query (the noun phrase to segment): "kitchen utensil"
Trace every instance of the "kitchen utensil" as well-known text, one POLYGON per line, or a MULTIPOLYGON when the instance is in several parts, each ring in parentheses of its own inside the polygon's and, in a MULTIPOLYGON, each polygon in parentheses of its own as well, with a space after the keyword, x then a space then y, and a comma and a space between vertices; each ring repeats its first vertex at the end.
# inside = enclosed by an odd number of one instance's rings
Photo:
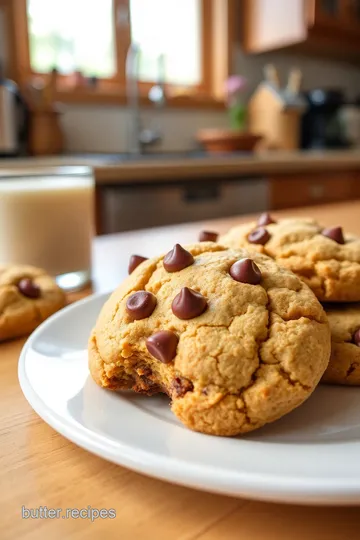
POLYGON ((274 64, 266 64, 264 68, 264 72, 265 80, 269 83, 276 88, 280 88, 280 81, 279 77, 278 72, 274 64))

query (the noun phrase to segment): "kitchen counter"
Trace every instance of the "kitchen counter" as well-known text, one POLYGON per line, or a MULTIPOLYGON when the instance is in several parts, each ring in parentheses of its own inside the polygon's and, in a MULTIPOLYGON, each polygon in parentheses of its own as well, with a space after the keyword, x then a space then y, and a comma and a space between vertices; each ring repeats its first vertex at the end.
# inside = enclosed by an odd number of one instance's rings
POLYGON ((214 155, 195 158, 185 157, 177 159, 156 159, 137 161, 95 166, 95 175, 97 184, 118 184, 132 182, 150 182, 157 181, 206 179, 210 177, 222 179, 226 176, 257 176, 273 174, 281 174, 353 170, 360 170, 360 150, 353 151, 295 152, 268 152, 245 155, 214 155))
MULTIPOLYGON (((0 471, 0 502, 1 508, 0 537, 7 540, 48 538, 73 540, 107 538, 147 540, 157 539, 192 540, 216 540, 220 538, 242 540, 257 539, 296 540, 357 540, 359 536, 359 509, 349 507, 333 508, 273 504, 247 500, 201 492, 144 476, 103 460, 76 446, 56 432, 38 417, 25 400, 19 386, 17 374, 18 357, 25 340, 19 339, 0 344, 0 388, 2 399, 0 411, 0 425, 2 464, 0 471), (21 519, 21 507, 34 508, 45 506, 52 508, 113 508, 117 511, 116 519, 98 519, 93 523, 88 519, 21 519)), ((176 240, 182 243, 192 242, 203 228, 223 232, 236 223, 247 220, 250 216, 213 221, 105 236, 94 241, 94 274, 96 290, 107 290, 117 285, 127 274, 128 256, 135 251, 148 256, 168 250, 176 240)), ((278 212, 276 216, 311 215, 327 226, 340 223, 347 230, 360 234, 360 201, 335 205, 278 212)))
POLYGON ((255 176, 275 174, 304 174, 314 172, 355 171, 360 170, 360 149, 354 150, 303 151, 289 152, 275 151, 252 154, 208 155, 201 153, 192 152, 165 154, 152 154, 138 157, 112 154, 65 155, 61 156, 31 158, 5 159, 0 160, 0 176, 5 175, 7 170, 20 167, 30 168, 40 166, 60 167, 66 165, 86 165, 94 167, 97 185, 141 182, 159 182, 163 181, 205 179, 210 177, 221 179, 225 176, 255 176))

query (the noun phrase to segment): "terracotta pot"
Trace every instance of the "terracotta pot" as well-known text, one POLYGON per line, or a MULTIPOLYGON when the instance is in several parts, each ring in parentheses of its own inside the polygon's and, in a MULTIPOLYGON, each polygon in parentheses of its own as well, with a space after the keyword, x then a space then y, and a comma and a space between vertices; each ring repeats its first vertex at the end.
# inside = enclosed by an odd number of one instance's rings
POLYGON ((261 135, 241 131, 218 129, 203 129, 198 131, 197 135, 197 139, 204 147, 208 152, 217 153, 245 151, 253 151, 257 143, 262 139, 261 135))

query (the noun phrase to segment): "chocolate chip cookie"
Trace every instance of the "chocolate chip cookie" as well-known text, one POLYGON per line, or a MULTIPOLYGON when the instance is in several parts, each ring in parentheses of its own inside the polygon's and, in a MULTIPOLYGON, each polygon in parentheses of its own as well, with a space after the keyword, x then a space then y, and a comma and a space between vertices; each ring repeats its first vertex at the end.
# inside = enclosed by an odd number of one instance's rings
POLYGON ((360 385, 360 304, 338 304, 334 305, 326 305, 325 308, 330 325, 331 333, 331 355, 329 365, 323 377, 323 382, 350 385, 360 385))
POLYGON ((312 219, 286 219, 277 221, 268 214, 263 214, 257 222, 248 223, 233 228, 226 234, 220 238, 219 242, 230 247, 243 247, 263 253, 275 259, 277 263, 297 274, 313 291, 320 301, 351 302, 360 301, 360 239, 352 235, 345 235, 341 227, 337 226, 325 228, 312 219))
POLYGON ((315 388, 327 366, 330 354, 330 331, 324 310, 311 291, 300 279, 264 255, 240 249, 230 249, 213 242, 201 242, 185 248, 177 244, 167 255, 142 261, 104 305, 89 341, 89 364, 91 375, 100 386, 115 390, 128 389, 147 394, 163 392, 170 396, 172 412, 189 428, 204 433, 229 436, 250 431, 279 418, 301 404, 315 388))
POLYGON ((43 321, 65 305, 65 297, 63 292, 57 285, 53 279, 43 270, 31 266, 12 265, 8 266, 0 266, 0 341, 29 334, 43 321))

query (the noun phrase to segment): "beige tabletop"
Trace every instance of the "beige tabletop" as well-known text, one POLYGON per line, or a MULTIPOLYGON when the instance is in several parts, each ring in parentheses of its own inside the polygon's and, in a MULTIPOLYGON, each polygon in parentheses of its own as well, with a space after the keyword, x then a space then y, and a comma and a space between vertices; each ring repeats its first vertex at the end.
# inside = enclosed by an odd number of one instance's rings
MULTIPOLYGON (((360 538, 360 512, 358 508, 315 508, 257 502, 210 494, 152 479, 107 462, 79 448, 62 437, 40 419, 27 403, 20 390, 17 377, 17 361, 25 339, 0 344, 0 540, 64 540, 100 539, 139 540, 261 540, 356 540, 360 538), (89 504, 93 508, 116 509, 116 518, 91 521, 87 519, 22 519, 22 508, 87 508, 89 504)), ((97 239, 94 244, 95 289, 106 290, 116 285, 126 273, 128 255, 134 252, 147 255, 164 250, 177 241, 184 243, 196 239, 198 232, 205 224, 191 224, 120 234, 97 239)), ((296 210, 290 214, 314 216, 326 225, 342 225, 345 229, 360 234, 360 200, 350 203, 296 210)), ((246 219, 242 217, 205 223, 206 227, 223 232, 231 224, 246 219)), ((290 212, 277 212, 278 217, 290 212)), ((49 381, 49 385, 55 385, 57 381, 49 381)), ((81 294, 68 299, 73 301, 81 294)))

